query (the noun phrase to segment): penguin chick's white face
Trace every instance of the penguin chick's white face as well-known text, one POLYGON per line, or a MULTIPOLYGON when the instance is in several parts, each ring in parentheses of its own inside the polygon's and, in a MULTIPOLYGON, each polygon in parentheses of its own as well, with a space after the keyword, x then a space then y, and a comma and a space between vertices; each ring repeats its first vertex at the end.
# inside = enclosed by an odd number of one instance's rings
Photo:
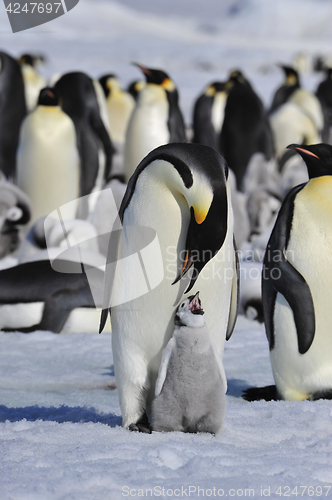
POLYGON ((187 298, 178 306, 175 317, 175 325, 179 327, 183 326, 192 327, 196 328, 201 327, 205 324, 204 312, 201 306, 201 302, 199 298, 199 291, 196 294, 187 298))

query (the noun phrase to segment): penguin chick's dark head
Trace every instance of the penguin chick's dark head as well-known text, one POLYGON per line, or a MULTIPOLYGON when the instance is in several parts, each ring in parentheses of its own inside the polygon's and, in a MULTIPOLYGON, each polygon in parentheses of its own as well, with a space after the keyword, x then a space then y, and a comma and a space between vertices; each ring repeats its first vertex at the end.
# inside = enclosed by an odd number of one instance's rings
POLYGON ((39 96, 38 101, 38 105, 47 106, 57 106, 59 105, 59 101, 58 94, 55 88, 45 87, 45 88, 41 90, 39 96))
POLYGON ((132 63, 136 66, 144 73, 147 83, 159 85, 167 91, 172 92, 176 90, 175 84, 171 79, 167 73, 162 70, 157 69, 147 68, 136 63, 132 63))
POLYGON ((291 144, 286 148, 296 150, 301 156, 305 162, 308 170, 309 178, 311 179, 317 177, 328 175, 332 175, 332 146, 328 144, 320 143, 322 144, 308 145, 301 145, 291 144))
POLYGON ((205 322, 204 315, 204 311, 201 306, 201 302, 199 298, 199 291, 196 294, 188 297, 178 306, 175 317, 175 325, 181 327, 181 326, 194 327, 199 327, 203 326, 205 322))

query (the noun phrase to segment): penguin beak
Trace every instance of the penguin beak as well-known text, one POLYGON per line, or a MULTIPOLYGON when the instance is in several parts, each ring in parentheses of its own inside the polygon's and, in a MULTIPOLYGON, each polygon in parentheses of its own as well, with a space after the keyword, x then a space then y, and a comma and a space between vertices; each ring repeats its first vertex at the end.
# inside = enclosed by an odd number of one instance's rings
POLYGON ((197 292, 189 304, 189 308, 190 310, 193 314, 202 315, 204 314, 204 312, 201 306, 201 302, 199 298, 199 292, 197 292))
POLYGON ((193 287, 201 271, 207 262, 213 257, 215 252, 206 247, 207 239, 205 233, 206 232, 200 229, 207 216, 197 219, 197 211, 195 216, 194 207, 191 207, 191 220, 188 229, 186 245, 186 254, 181 272, 179 274, 172 284, 176 284, 188 271, 193 265, 193 269, 190 283, 185 292, 188 293, 193 287))
POLYGON ((292 144, 287 146, 287 149, 293 149, 300 153, 299 154, 303 153, 307 155, 312 156, 318 159, 320 158, 315 154, 307 149, 305 147, 294 144, 292 144))
POLYGON ((141 65, 137 63, 133 62, 132 64, 139 68, 145 75, 150 76, 152 75, 151 71, 148 68, 144 67, 141 65))

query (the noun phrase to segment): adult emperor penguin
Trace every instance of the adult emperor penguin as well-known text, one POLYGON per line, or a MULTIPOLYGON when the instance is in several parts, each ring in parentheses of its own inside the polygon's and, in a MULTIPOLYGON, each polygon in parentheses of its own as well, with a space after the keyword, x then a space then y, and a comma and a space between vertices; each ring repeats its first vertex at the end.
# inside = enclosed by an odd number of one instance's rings
POLYGON ((316 94, 321 104, 323 110, 325 122, 323 137, 326 142, 331 143, 331 138, 332 116, 332 68, 325 68, 326 76, 324 80, 320 82, 316 91, 316 94))
POLYGON ((248 165, 252 156, 256 153, 260 152, 264 154, 267 161, 271 160, 273 153, 273 143, 272 134, 266 113, 262 102, 248 81, 240 71, 236 70, 230 74, 230 78, 226 85, 229 93, 226 104, 223 124, 220 137, 220 150, 230 168, 234 171, 237 181, 237 189, 243 190, 242 182, 248 165))
MULTIPOLYGON (((62 273, 53 269, 49 260, 42 260, 25 263, 0 271, 0 330, 13 331, 19 330, 24 333, 29 333, 38 330, 47 330, 57 333, 67 333, 78 332, 97 333, 100 314, 95 307, 100 307, 102 298, 102 285, 100 289, 100 303, 95 302, 98 298, 96 293, 92 294, 86 272, 87 266, 82 269, 81 264, 59 259, 56 264, 61 267, 62 273)), ((94 269, 94 278, 103 283, 103 271, 99 269, 94 269)))
POLYGON ((218 355, 222 358, 225 338, 229 338, 232 332, 237 312, 238 280, 238 269, 233 239, 233 218, 227 164, 218 152, 209 147, 195 144, 175 143, 156 148, 140 163, 130 180, 120 208, 121 229, 116 231, 110 241, 105 281, 105 298, 101 324, 101 331, 108 312, 106 308, 111 307, 112 335, 114 362, 124 426, 134 430, 149 431, 147 413, 150 409, 163 350, 172 335, 174 308, 185 294, 197 283, 205 308, 208 327, 218 355), (139 262, 144 262, 143 269, 139 262))
POLYGON ((225 412, 226 402, 225 394, 227 386, 224 370, 217 356, 205 323, 205 316, 198 293, 187 298, 178 306, 175 317, 175 327, 173 335, 163 352, 161 365, 159 370, 152 410, 153 430, 158 431, 207 432, 215 434, 221 429, 225 412))
POLYGON ((47 81, 45 77, 36 71, 38 63, 44 61, 44 57, 30 54, 23 54, 18 61, 20 65, 24 81, 26 103, 28 111, 33 110, 37 104, 39 96, 41 90, 47 86, 47 81))
POLYGON ((77 135, 81 166, 80 187, 81 197, 90 194, 95 185, 99 168, 99 162, 98 153, 100 144, 102 145, 106 159, 104 175, 106 181, 111 171, 112 164, 113 148, 109 134, 101 118, 95 89, 92 79, 84 73, 80 72, 73 72, 63 75, 55 84, 55 88, 59 94, 62 110, 69 115, 75 125, 77 135))
POLYGON ((272 396, 287 400, 297 400, 327 398, 332 399, 332 341, 331 328, 332 314, 330 300, 332 276, 329 270, 331 266, 332 222, 332 146, 325 144, 302 146, 293 144, 288 147, 297 151, 306 163, 309 175, 309 181, 292 189, 285 199, 270 238, 264 260, 262 286, 263 303, 267 337, 269 342, 271 364, 276 385, 263 390, 253 389, 247 391, 247 399, 255 399, 266 396, 266 390, 272 396))
POLYGON ((275 93, 270 110, 270 114, 277 109, 283 104, 289 102, 298 106, 313 123, 316 128, 318 134, 321 134, 324 127, 324 118, 322 108, 318 98, 311 92, 305 89, 301 86, 300 79, 297 71, 291 67, 281 65, 281 67, 285 73, 286 79, 284 83, 279 87, 275 93))
POLYGON ((101 77, 99 81, 103 89, 106 98, 108 115, 110 128, 110 134, 113 141, 121 143, 121 144, 125 142, 125 137, 126 131, 131 114, 135 106, 135 99, 130 93, 122 89, 120 81, 114 74, 108 74, 101 77))
POLYGON ((17 158, 17 185, 30 197, 32 204, 32 212, 29 227, 33 225, 39 217, 46 216, 64 204, 72 203, 68 208, 66 217, 70 219, 75 218, 78 206, 78 199, 80 195, 80 182, 79 159, 76 135, 74 123, 67 114, 62 111, 59 105, 57 93, 55 89, 46 88, 41 91, 36 109, 26 117, 21 127, 20 142, 17 158))
POLYGON ((164 71, 157 69, 152 69, 137 65, 145 75, 146 79, 146 86, 139 92, 136 105, 130 119, 127 130, 124 153, 124 171, 127 182, 139 163, 151 150, 161 145, 176 142, 186 142, 184 120, 178 104, 178 92, 174 83, 164 71))
POLYGON ((19 64, 16 60, 4 52, 0 51, 0 170, 5 174, 7 178, 14 178, 16 166, 16 152, 18 147, 20 126, 26 113, 26 108, 23 78, 19 64))
POLYGON ((228 94, 225 83, 217 81, 209 85, 195 103, 194 107, 193 120, 194 135, 192 142, 197 143, 204 144, 214 148, 218 151, 220 150, 220 137, 219 139, 224 118, 224 113, 228 94))

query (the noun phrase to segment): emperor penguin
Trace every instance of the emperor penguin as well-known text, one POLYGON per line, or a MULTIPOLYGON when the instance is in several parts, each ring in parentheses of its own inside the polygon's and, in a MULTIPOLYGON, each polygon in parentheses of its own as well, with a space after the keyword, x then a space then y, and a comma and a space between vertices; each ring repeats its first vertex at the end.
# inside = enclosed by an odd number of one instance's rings
POLYGON ((323 139, 330 144, 332 143, 331 129, 332 125, 332 68, 327 67, 325 70, 326 75, 324 80, 320 82, 318 86, 316 91, 316 95, 320 102, 323 110, 325 122, 323 139))
POLYGON ((47 86, 47 79, 36 70, 38 63, 42 62, 45 59, 41 56, 29 54, 23 54, 18 60, 19 64, 20 64, 24 82, 25 92, 25 98, 28 111, 32 111, 36 106, 38 101, 39 95, 41 90, 47 86))
POLYGON ((125 136, 129 120, 132 112, 135 106, 135 99, 130 93, 122 89, 120 81, 114 74, 108 74, 101 77, 99 81, 103 89, 106 98, 108 115, 111 136, 113 141, 123 144, 125 141, 125 136))
POLYGON ((262 102, 248 81, 239 70, 234 70, 231 74, 226 86, 228 90, 228 96, 225 108, 224 118, 220 138, 220 150, 226 161, 235 174, 237 182, 237 186, 238 190, 243 190, 242 182, 248 165, 253 155, 259 152, 264 154, 266 160, 268 161, 272 158, 274 151, 272 134, 267 115, 262 102))
POLYGON ((161 145, 176 142, 185 142, 186 140, 184 120, 179 105, 178 90, 168 74, 161 70, 148 68, 137 65, 145 75, 146 79, 146 85, 138 94, 136 105, 131 115, 126 134, 124 153, 124 170, 126 181, 131 177, 135 169, 142 159, 152 150, 161 145))
POLYGON ((214 148, 218 151, 220 150, 220 137, 219 139, 224 118, 224 114, 227 98, 227 91, 225 83, 217 81, 208 86, 200 97, 196 101, 194 106, 193 119, 194 136, 192 142, 197 143, 204 144, 214 148))
POLYGON ((14 179, 16 168, 16 155, 19 139, 20 126, 26 114, 26 108, 23 77, 19 64, 16 60, 4 52, 0 51, 0 170, 4 173, 7 178, 14 179))
POLYGON ((136 102, 140 91, 146 86, 146 82, 143 80, 133 80, 127 87, 127 92, 131 94, 136 102))
POLYGON ((306 146, 293 144, 289 146, 300 154, 307 165, 309 181, 293 188, 286 197, 282 205, 268 244, 264 260, 262 279, 262 294, 266 332, 269 343, 271 364, 276 386, 260 389, 247 389, 246 399, 257 399, 269 392, 269 399, 273 397, 290 401, 307 399, 332 398, 332 338, 331 331, 332 313, 330 301, 332 281, 330 270, 331 264, 332 228, 332 145, 320 144, 306 146))
POLYGON ((158 431, 207 432, 215 434, 221 429, 224 417, 226 405, 226 398, 225 394, 227 386, 224 370, 217 356, 207 327, 205 323, 205 316, 198 293, 188 297, 178 306, 175 316, 175 328, 172 336, 163 352, 155 390, 155 398, 152 404, 152 414, 153 430, 158 431))
POLYGON ((188 293, 196 283, 205 304, 207 323, 211 337, 216 346, 216 355, 222 359, 225 338, 229 338, 233 330, 237 314, 239 269, 233 236, 233 216, 227 164, 220 154, 208 146, 184 143, 172 143, 155 149, 139 164, 130 180, 119 211, 121 226, 115 226, 110 239, 106 268, 104 300, 101 324, 101 332, 110 307, 111 314, 114 363, 124 427, 148 432, 150 428, 148 420, 163 349, 172 336, 174 309, 183 295, 188 293))
POLYGON ((106 158, 105 162, 104 179, 108 180, 112 166, 112 158, 114 150, 110 136, 101 117, 94 84, 92 79, 84 73, 80 72, 73 72, 62 75, 54 85, 61 99, 61 108, 74 121, 77 136, 80 159, 81 170, 80 179, 80 192, 81 196, 89 195, 95 186, 99 169, 99 147, 102 146, 106 158))
POLYGON ((279 87, 275 93, 270 110, 271 113, 284 103, 289 102, 294 104, 300 108, 303 112, 313 123, 317 131, 317 134, 321 135, 324 127, 324 118, 322 108, 318 98, 311 92, 305 89, 301 85, 298 73, 294 68, 287 66, 282 66, 280 67, 285 71, 286 78, 285 82, 279 87))
POLYGON ((62 111, 59 105, 57 92, 53 89, 46 88, 41 91, 36 109, 27 116, 22 125, 20 135, 20 141, 17 158, 17 184, 30 198, 32 205, 31 217, 28 228, 32 226, 39 217, 46 216, 62 205, 72 203, 67 206, 66 218, 72 219, 76 217, 80 192, 80 167, 75 128, 74 123, 67 114, 62 111))
MULTIPOLYGON (((37 330, 45 330, 57 333, 72 333, 76 332, 97 333, 100 313, 96 308, 101 306, 102 294, 92 293, 86 270, 89 266, 76 265, 71 261, 58 259, 57 264, 61 267, 62 273, 54 270, 49 259, 23 263, 0 271, 0 329, 7 331, 19 331, 25 333, 30 333, 37 330)), ((94 277, 103 283, 103 270, 94 268, 94 277)), ((110 331, 109 323, 106 330, 110 331)))

